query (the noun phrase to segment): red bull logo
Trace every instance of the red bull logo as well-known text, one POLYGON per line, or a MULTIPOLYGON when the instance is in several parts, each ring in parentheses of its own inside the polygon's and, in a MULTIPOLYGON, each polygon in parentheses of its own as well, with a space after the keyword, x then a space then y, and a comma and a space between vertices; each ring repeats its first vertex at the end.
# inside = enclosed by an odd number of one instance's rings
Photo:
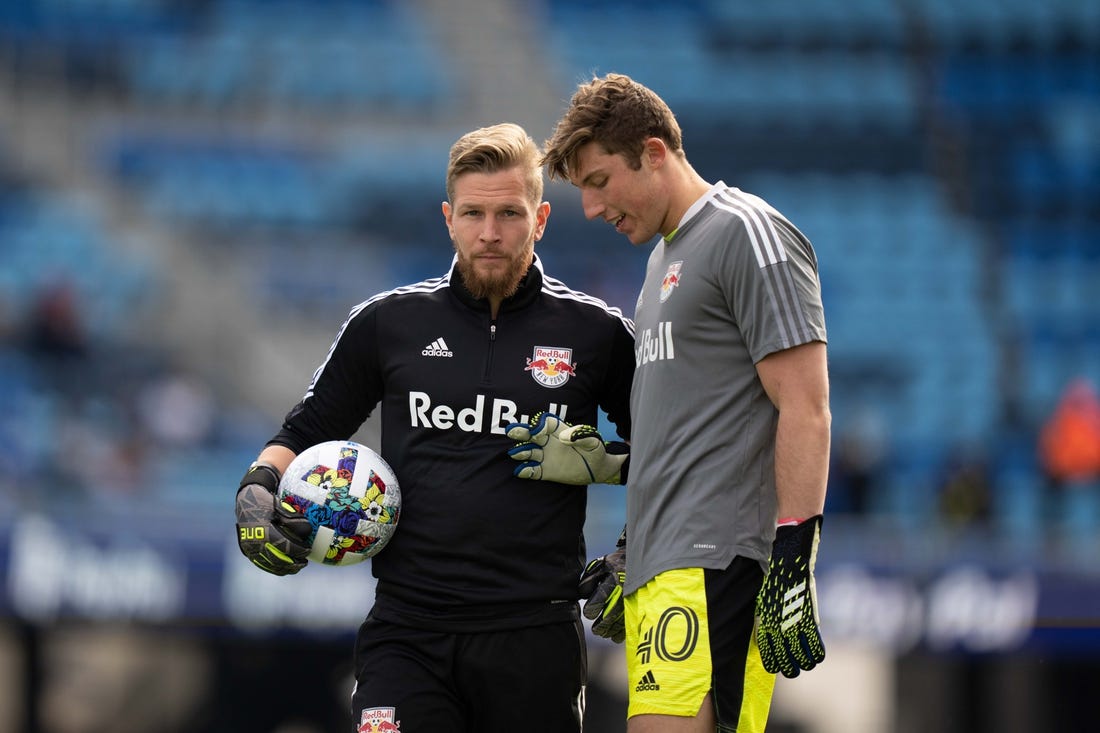
POLYGON ((576 363, 572 361, 572 348, 535 346, 532 357, 527 358, 525 368, 539 384, 551 388, 558 388, 567 382, 569 378, 576 375, 576 363))
POLYGON ((635 345, 636 367, 640 368, 648 363, 675 358, 675 348, 671 321, 662 321, 657 324, 656 329, 648 328, 637 334, 635 345))
POLYGON ((395 708, 391 707, 364 709, 361 714, 361 721, 357 729, 358 733, 400 733, 400 722, 395 720, 395 708))
POLYGON ((662 280, 659 297, 660 302, 663 303, 671 296, 672 292, 678 285, 680 281, 680 273, 683 261, 677 261, 670 264, 662 280))

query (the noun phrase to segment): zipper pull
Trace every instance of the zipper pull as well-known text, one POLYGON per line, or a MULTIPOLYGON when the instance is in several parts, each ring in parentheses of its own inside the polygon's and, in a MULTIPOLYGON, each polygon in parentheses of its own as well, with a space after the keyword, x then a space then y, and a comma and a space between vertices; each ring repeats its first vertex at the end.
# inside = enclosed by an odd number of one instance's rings
POLYGON ((495 341, 496 332, 497 328, 495 321, 490 323, 490 341, 495 341))

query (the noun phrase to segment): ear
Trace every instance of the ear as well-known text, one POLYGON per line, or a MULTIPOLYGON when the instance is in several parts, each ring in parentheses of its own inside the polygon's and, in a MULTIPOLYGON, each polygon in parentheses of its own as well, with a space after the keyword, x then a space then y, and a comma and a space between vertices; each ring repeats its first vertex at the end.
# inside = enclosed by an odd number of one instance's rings
POLYGON ((534 241, 539 241, 543 235, 551 209, 549 201, 544 201, 536 208, 536 225, 534 235, 534 241))
POLYGON ((454 233, 452 217, 453 217, 453 211, 449 202, 443 200, 441 208, 447 228, 453 241, 454 238, 454 233))
POLYGON ((660 167, 664 162, 668 155, 668 148, 665 142, 661 139, 657 137, 650 137, 645 140, 641 157, 642 164, 652 169, 660 167))

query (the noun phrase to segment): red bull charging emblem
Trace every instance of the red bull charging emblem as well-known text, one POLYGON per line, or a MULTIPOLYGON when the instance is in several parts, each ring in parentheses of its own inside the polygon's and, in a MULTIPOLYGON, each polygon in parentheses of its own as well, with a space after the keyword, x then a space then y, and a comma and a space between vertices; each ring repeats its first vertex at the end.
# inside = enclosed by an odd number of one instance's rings
POLYGON ((527 364, 525 368, 538 383, 549 388, 557 388, 566 383, 570 377, 576 375, 576 365, 571 359, 573 350, 569 348, 536 346, 531 357, 527 358, 527 364))
POLYGON ((660 290, 659 299, 662 304, 669 298, 674 288, 677 287, 680 281, 680 270, 684 261, 677 261, 670 264, 662 280, 660 290))
POLYGON ((391 707, 364 709, 361 714, 361 720, 357 729, 358 733, 398 733, 400 729, 400 722, 395 720, 395 708, 391 707))

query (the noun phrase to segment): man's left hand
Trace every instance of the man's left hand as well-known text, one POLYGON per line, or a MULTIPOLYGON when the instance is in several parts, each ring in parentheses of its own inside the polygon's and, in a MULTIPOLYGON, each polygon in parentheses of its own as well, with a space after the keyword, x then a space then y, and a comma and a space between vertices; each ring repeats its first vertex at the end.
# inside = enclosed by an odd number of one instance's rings
POLYGON ((589 561, 579 583, 580 596, 585 599, 583 610, 584 616, 593 622, 592 627, 593 633, 617 643, 623 642, 625 638, 625 627, 623 589, 625 578, 626 546, 626 531, 624 527, 613 552, 589 561))
POLYGON ((756 600, 756 638, 764 668, 773 674, 780 672, 786 677, 794 678, 803 670, 810 670, 825 659, 825 651, 819 628, 815 582, 813 574, 823 516, 817 515, 792 526, 782 526, 777 529, 768 572, 756 600))

